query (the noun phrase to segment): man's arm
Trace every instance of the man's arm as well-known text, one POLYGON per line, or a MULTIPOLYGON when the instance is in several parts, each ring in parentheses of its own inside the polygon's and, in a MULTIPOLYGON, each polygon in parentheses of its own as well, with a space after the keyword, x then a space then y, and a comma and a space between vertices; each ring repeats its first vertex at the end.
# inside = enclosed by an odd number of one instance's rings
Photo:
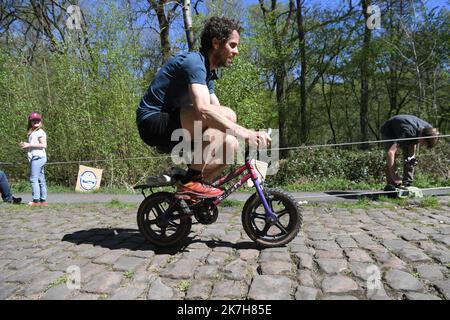
POLYGON ((410 144, 412 145, 408 145, 407 149, 408 153, 407 156, 410 157, 415 157, 415 156, 417 149, 417 144, 410 144))
POLYGON ((391 147, 388 149, 386 159, 386 166, 387 170, 388 180, 389 181, 393 182, 395 184, 399 184, 401 183, 401 179, 400 177, 396 175, 395 158, 395 156, 397 152, 399 147, 398 143, 393 143, 391 147))
POLYGON ((251 131, 231 121, 220 113, 216 112, 216 108, 211 106, 220 105, 219 101, 215 95, 210 93, 206 85, 198 84, 189 85, 189 91, 193 104, 194 110, 198 113, 201 120, 206 122, 207 127, 216 128, 224 132, 227 130, 231 130, 236 136, 247 139, 252 135, 251 131))
POLYGON ((205 122, 206 127, 215 128, 225 133, 229 129, 232 135, 239 137, 248 141, 250 145, 263 147, 269 145, 271 140, 269 135, 265 132, 256 132, 245 128, 230 120, 223 114, 217 111, 217 106, 212 103, 217 103, 220 105, 219 101, 215 95, 210 95, 207 85, 197 84, 191 84, 189 87, 189 92, 193 105, 194 111, 199 115, 199 119, 205 122))
POLYGON ((210 104, 217 106, 220 106, 220 103, 217 96, 213 93, 211 94, 210 95, 210 104))

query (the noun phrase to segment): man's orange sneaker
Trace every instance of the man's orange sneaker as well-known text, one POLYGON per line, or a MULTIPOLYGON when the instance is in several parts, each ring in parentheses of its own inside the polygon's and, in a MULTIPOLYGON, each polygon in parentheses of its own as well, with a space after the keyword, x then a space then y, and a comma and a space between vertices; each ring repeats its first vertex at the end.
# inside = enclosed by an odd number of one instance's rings
POLYGON ((210 186, 198 181, 191 181, 177 188, 177 195, 185 195, 197 198, 213 198, 218 197, 222 195, 224 191, 218 188, 210 186))

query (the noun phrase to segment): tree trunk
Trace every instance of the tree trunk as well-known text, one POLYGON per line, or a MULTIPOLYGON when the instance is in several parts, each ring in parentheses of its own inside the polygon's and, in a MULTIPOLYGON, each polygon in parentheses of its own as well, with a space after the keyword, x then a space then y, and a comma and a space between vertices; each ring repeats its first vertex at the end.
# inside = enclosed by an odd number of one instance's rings
POLYGON ((305 33, 304 27, 303 10, 303 4, 302 0, 297 0, 297 22, 299 43, 300 57, 301 70, 300 71, 300 111, 299 109, 301 127, 300 130, 300 142, 306 142, 308 133, 307 108, 306 80, 307 63, 306 56, 305 33))
POLYGON ((190 0, 183 0, 183 13, 184 23, 186 35, 189 51, 193 51, 194 49, 195 40, 192 28, 192 18, 191 13, 190 0))
MULTIPOLYGON (((387 91, 389 98, 389 103, 390 107, 389 116, 392 112, 392 110, 397 110, 398 100, 397 100, 399 89, 397 72, 398 66, 401 62, 397 57, 395 53, 391 53, 390 57, 389 66, 389 81, 387 85, 387 91)), ((389 29, 388 33, 390 42, 393 42, 394 37, 399 35, 398 23, 396 28, 394 20, 394 13, 396 9, 393 5, 393 1, 389 1, 387 11, 389 15, 389 29)))
MULTIPOLYGON (((370 76, 369 71, 369 66, 371 62, 370 44, 371 38, 371 31, 368 27, 366 22, 370 16, 367 12, 367 9, 371 2, 371 0, 362 0, 361 2, 364 15, 364 26, 365 28, 363 42, 361 62, 361 89, 360 112, 360 125, 361 141, 368 141, 368 120, 369 98, 369 80, 370 76)), ((366 144, 362 144, 360 147, 362 149, 368 149, 370 145, 366 144)))
POLYGON ((166 16, 164 8, 165 0, 149 0, 149 2, 152 6, 156 13, 159 25, 160 44, 161 48, 162 60, 165 61, 170 57, 171 47, 169 38, 170 24, 169 20, 166 16))
POLYGON ((161 49, 164 61, 165 60, 167 60, 170 56, 170 49, 169 30, 170 30, 168 21, 166 18, 164 11, 164 6, 162 2, 159 2, 157 6, 157 15, 160 27, 160 33, 161 49))
MULTIPOLYGON (((286 86, 287 70, 286 63, 283 59, 275 62, 275 65, 273 70, 275 74, 276 98, 278 109, 279 130, 280 136, 279 135, 280 148, 285 148, 289 146, 287 113, 286 98, 286 86)), ((289 9, 288 16, 285 21, 281 30, 277 32, 277 19, 275 15, 277 8, 277 0, 272 0, 270 10, 266 8, 263 0, 259 0, 260 5, 265 21, 273 29, 272 40, 272 45, 275 50, 283 50, 282 39, 286 38, 289 29, 291 25, 291 19, 294 9, 294 4, 293 0, 289 0, 289 9)), ((288 150, 280 150, 280 158, 286 158, 288 155, 288 150)))
MULTIPOLYGON (((277 71, 276 80, 276 99, 278 106, 279 110, 278 115, 280 135, 279 137, 280 147, 285 148, 289 146, 288 131, 287 121, 286 116, 287 111, 286 104, 286 85, 285 87, 286 79, 286 73, 284 65, 277 71)), ((280 158, 286 158, 288 155, 288 150, 280 150, 280 158)))
POLYGON ((321 79, 322 77, 322 93, 327 113, 327 117, 329 126, 332 133, 332 143, 337 143, 336 134, 333 123, 331 110, 332 104, 333 90, 334 80, 334 76, 332 76, 328 95, 329 97, 328 99, 325 86, 325 78, 323 74, 322 73, 321 79))

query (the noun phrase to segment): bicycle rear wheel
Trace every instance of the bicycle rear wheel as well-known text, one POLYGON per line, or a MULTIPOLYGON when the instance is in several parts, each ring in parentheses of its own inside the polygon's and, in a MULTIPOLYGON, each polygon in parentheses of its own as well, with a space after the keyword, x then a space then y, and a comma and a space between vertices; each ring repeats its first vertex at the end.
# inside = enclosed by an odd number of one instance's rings
POLYGON ((265 189, 264 194, 269 206, 278 217, 278 221, 275 225, 266 220, 265 208, 260 197, 256 194, 249 198, 244 206, 242 214, 242 223, 245 231, 252 240, 265 247, 275 247, 284 245, 290 242, 298 233, 301 227, 302 221, 302 214, 294 199, 287 193, 281 190, 275 189, 265 189))
POLYGON ((173 194, 168 192, 159 192, 151 195, 144 199, 139 208, 137 214, 137 223, 140 231, 149 242, 160 247, 174 247, 182 245, 190 232, 192 223, 191 217, 186 215, 183 211, 178 201, 175 199, 173 194))

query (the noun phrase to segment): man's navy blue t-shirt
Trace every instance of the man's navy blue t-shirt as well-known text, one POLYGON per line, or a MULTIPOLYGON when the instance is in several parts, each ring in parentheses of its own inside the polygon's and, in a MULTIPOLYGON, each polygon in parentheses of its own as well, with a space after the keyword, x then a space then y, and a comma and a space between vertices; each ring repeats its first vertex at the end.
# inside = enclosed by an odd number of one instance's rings
POLYGON ((151 83, 145 94, 141 100, 140 104, 136 111, 136 121, 139 123, 153 114, 161 112, 173 112, 192 104, 188 89, 188 85, 193 84, 203 84, 208 86, 210 94, 214 94, 214 85, 213 80, 217 79, 217 74, 209 69, 209 61, 201 52, 182 52, 167 61, 160 69, 151 83))
MULTIPOLYGON (((386 137, 390 139, 416 138, 420 136, 421 129, 429 127, 433 127, 429 123, 415 116, 411 115, 398 115, 391 118, 384 122, 380 129, 381 133, 386 137)), ((400 142, 402 144, 416 144, 418 140, 408 140, 400 142)))

